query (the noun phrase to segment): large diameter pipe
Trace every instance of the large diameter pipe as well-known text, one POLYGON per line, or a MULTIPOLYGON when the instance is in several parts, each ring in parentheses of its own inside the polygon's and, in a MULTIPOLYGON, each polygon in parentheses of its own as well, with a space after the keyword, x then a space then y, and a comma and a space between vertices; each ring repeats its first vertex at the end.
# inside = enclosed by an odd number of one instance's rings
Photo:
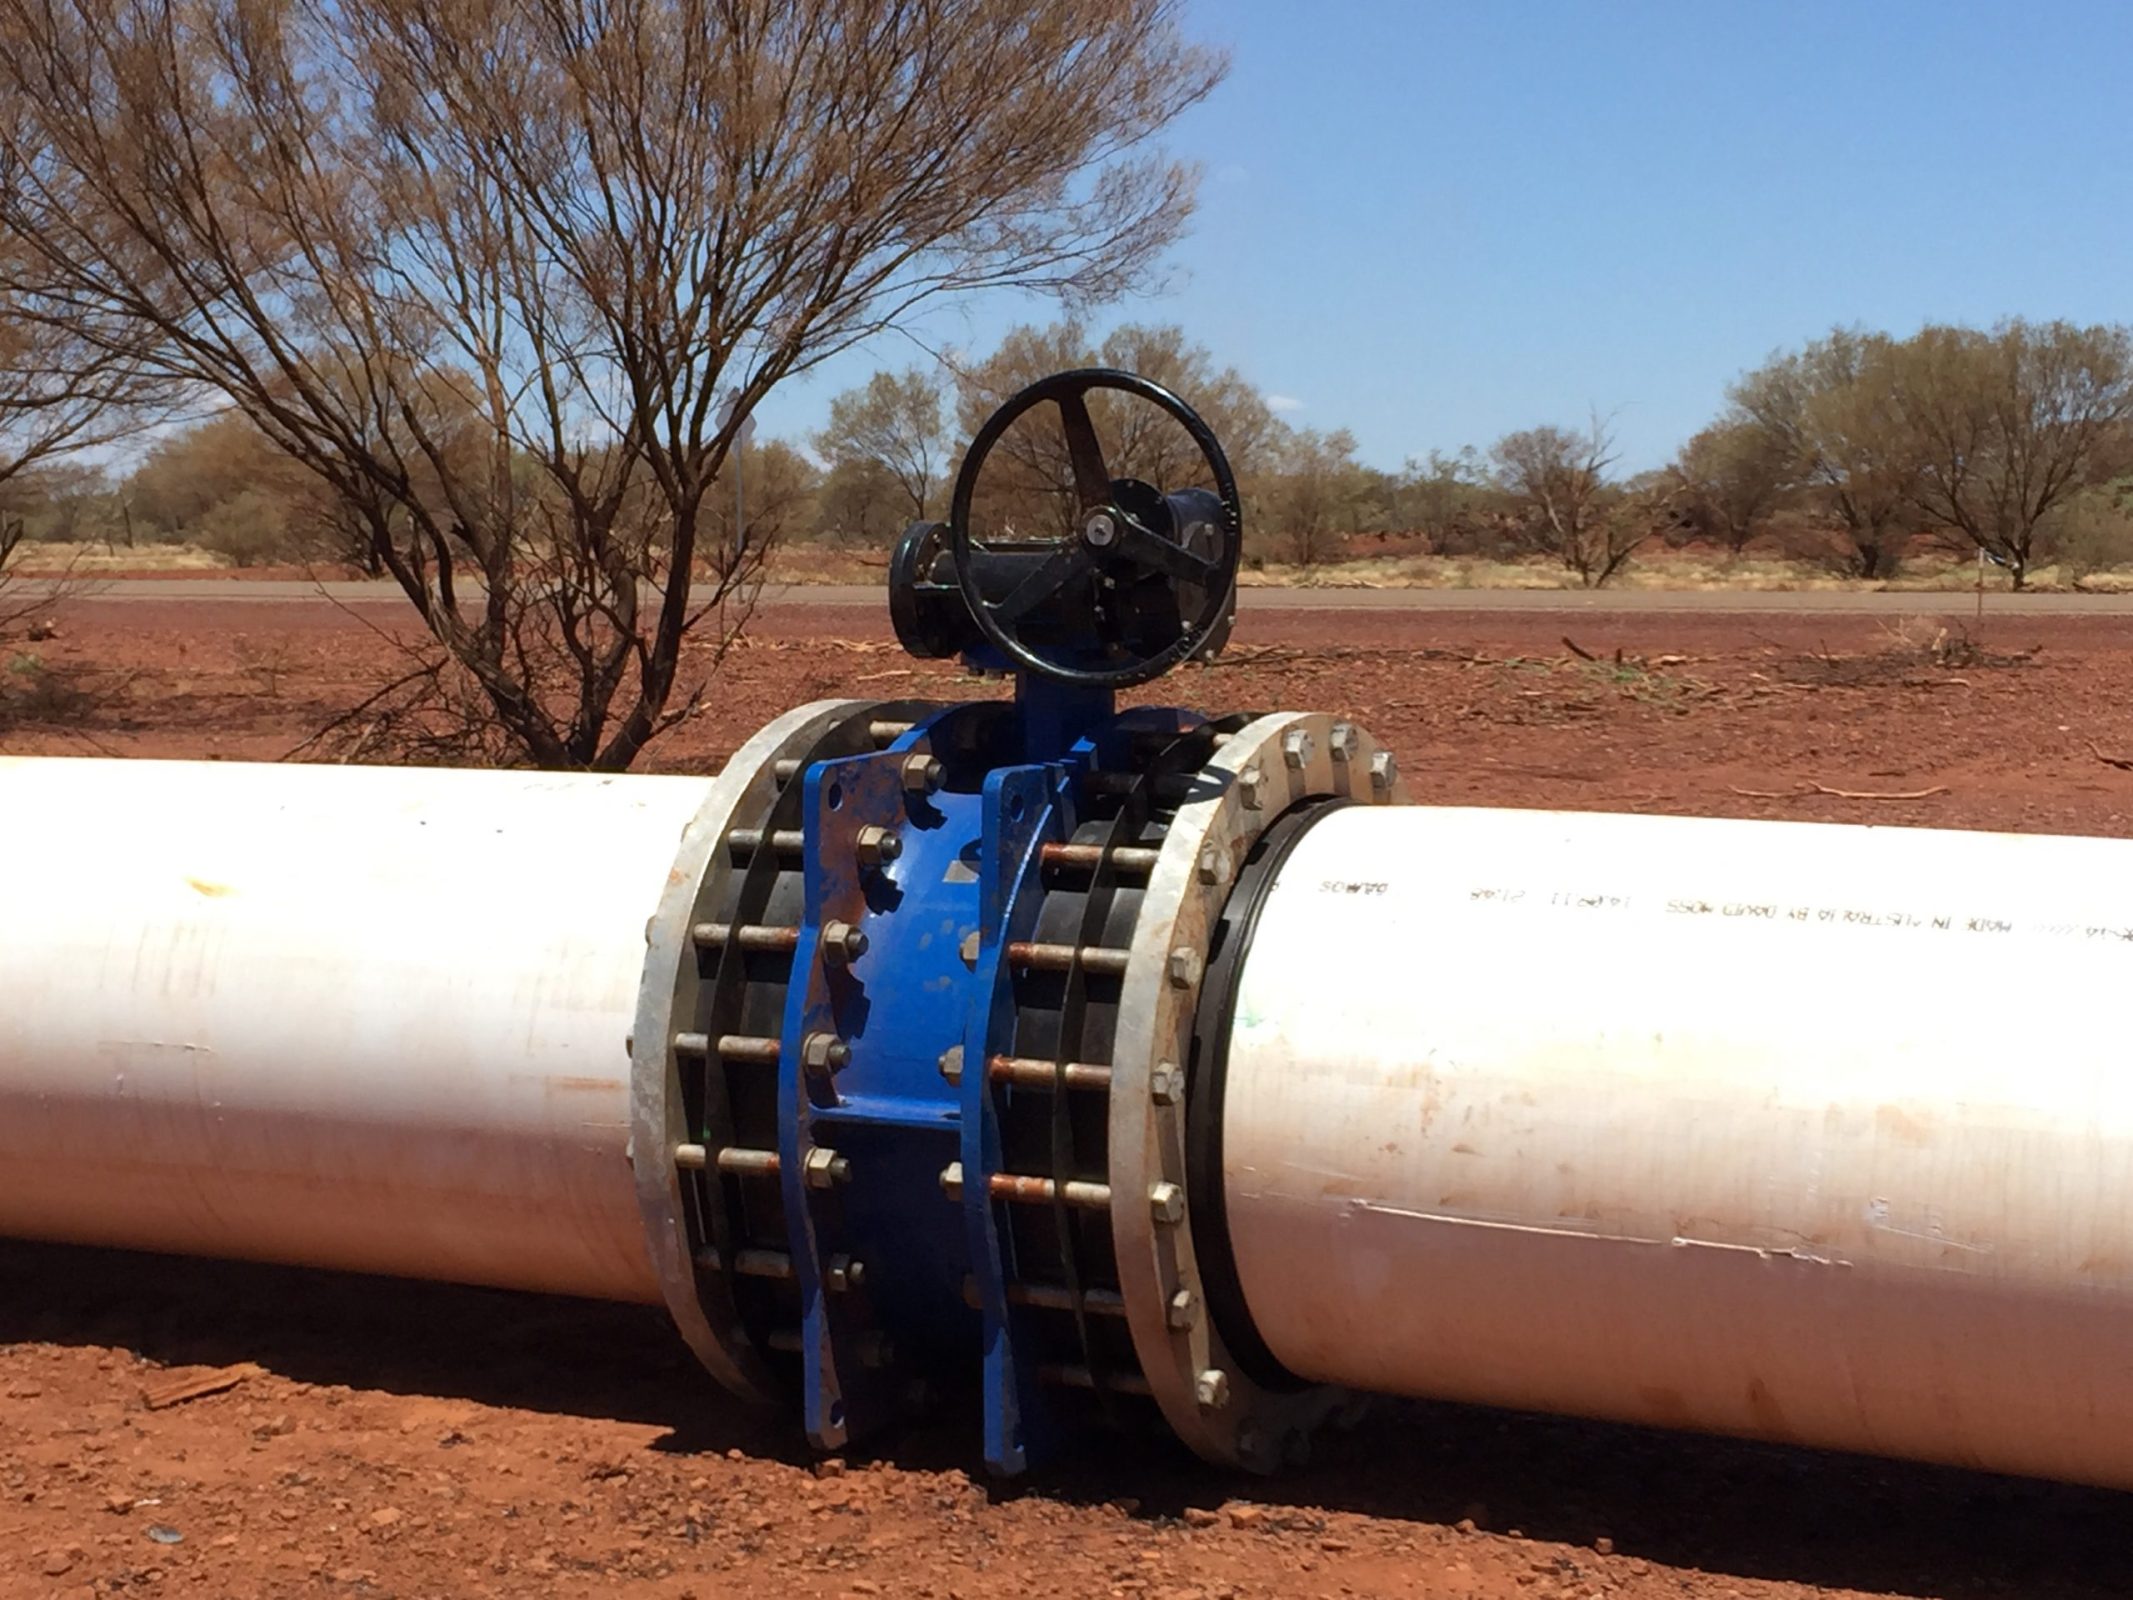
POLYGON ((1299 842, 1269 893, 1238 993, 1222 1123, 1229 1232, 1249 1312, 1272 1354, 1295 1375, 1359 1388, 1814 1444, 2133 1488, 2133 900, 2133 842, 1482 809, 1355 810, 1332 814, 1299 842))
POLYGON ((0 758, 0 1234, 273 1261, 649 1302, 661 1299, 629 1159, 631 1028, 646 960, 646 929, 710 779, 0 758))

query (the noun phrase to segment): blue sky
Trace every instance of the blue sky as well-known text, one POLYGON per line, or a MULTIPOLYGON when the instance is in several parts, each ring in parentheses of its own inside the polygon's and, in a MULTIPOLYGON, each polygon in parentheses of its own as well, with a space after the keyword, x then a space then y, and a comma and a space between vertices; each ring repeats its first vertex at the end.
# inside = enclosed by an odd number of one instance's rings
MULTIPOLYGON (((2045 3, 1674 3, 1670 0, 1195 0, 1195 33, 1232 51, 1231 77, 1175 128, 1171 148, 1205 165, 1199 214, 1176 254, 1171 292, 1109 309, 1099 321, 1174 321, 1291 408, 1296 424, 1352 429, 1373 465, 1492 439, 1513 428, 1611 413, 1628 470, 1657 465, 1718 409, 1729 380, 1776 348, 1851 322, 1906 332, 1926 319, 1988 322, 2004 315, 2133 321, 2133 120, 2124 95, 2133 24, 2128 0, 2045 3)), ((798 438, 817 426, 830 393, 917 352, 898 339, 848 356, 773 396, 759 415, 766 432, 798 438)), ((1050 316, 1046 304, 1004 296, 928 316, 925 338, 982 350, 1013 322, 1050 316)))

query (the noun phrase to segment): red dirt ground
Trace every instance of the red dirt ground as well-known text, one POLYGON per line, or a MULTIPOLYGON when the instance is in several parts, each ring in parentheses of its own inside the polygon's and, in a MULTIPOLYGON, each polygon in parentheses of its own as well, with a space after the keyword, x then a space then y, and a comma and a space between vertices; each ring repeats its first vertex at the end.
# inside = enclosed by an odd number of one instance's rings
MULTIPOLYGON (((2133 1593, 2122 1496, 1765 1447, 1451 1408, 1389 1403, 1321 1447, 1311 1467, 1267 1482, 1222 1476, 1159 1439, 1109 1439, 1011 1489, 972 1476, 974 1419, 952 1415, 829 1469, 811 1469, 789 1423, 726 1405, 653 1312, 478 1291, 0 1243, 0 1596, 907 1595, 939 1600, 1061 1594, 1157 1597, 1400 1595, 1714 1600, 1866 1594, 2052 1600, 2133 1593), (242 1362, 258 1367, 226 1392, 151 1410, 142 1393, 198 1369, 242 1362)), ((1172 679, 1165 696, 1204 707, 1319 708, 1356 716, 1388 739, 1424 800, 2133 834, 2133 776, 2096 755, 2133 755, 2133 646, 2107 619, 1989 620, 1981 641, 1861 618, 1288 613, 1249 616, 1227 664, 1172 679)), ((57 641, 2 648, 100 679, 103 702, 81 726, 0 733, 0 751, 273 759, 361 694, 389 652, 362 624, 324 605, 86 603, 63 617, 57 641)), ((706 771, 761 721, 792 702, 830 694, 959 695, 985 685, 899 657, 866 613, 793 607, 768 616, 722 676, 711 712, 661 747, 652 766, 706 771)))

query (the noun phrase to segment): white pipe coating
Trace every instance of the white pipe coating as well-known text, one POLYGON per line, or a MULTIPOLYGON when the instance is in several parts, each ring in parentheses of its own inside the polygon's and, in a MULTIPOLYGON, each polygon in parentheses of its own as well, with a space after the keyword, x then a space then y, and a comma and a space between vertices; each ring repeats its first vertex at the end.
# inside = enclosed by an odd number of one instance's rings
POLYGON ((653 913, 709 779, 94 760, 0 759, 0 1234, 377 1272, 648 1302, 659 1300, 628 1158, 630 1033, 653 913))
POLYGON ((1239 989, 1223 1124, 1228 1225, 1250 1313, 1274 1355, 1296 1375, 1358 1388, 1784 1440, 2133 1488, 2133 841, 1469 809, 1355 809, 1329 815, 1302 839, 1271 889, 1239 989))

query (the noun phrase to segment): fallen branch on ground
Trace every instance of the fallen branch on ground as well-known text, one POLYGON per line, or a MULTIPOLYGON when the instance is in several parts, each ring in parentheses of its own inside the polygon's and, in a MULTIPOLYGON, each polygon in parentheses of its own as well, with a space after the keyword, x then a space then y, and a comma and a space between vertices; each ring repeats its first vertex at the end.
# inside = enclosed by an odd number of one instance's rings
POLYGON ((1745 797, 1771 799, 1789 799, 1811 794, 1863 801, 1913 801, 1949 793, 1947 786, 1939 785, 1916 791, 1894 792, 1857 791, 1836 788, 1810 781, 1802 781, 1788 791, 1773 791, 1746 789, 1729 785, 1730 792, 1745 797))
POLYGON ((2084 741, 2092 754, 2096 759, 2105 764, 2121 770, 2133 770, 2133 757, 2113 755, 2102 750, 2092 741, 2084 741))
POLYGON ((249 1378, 263 1374, 266 1369, 255 1363, 245 1362, 143 1390, 143 1401, 150 1410, 158 1410, 230 1390, 249 1378))

